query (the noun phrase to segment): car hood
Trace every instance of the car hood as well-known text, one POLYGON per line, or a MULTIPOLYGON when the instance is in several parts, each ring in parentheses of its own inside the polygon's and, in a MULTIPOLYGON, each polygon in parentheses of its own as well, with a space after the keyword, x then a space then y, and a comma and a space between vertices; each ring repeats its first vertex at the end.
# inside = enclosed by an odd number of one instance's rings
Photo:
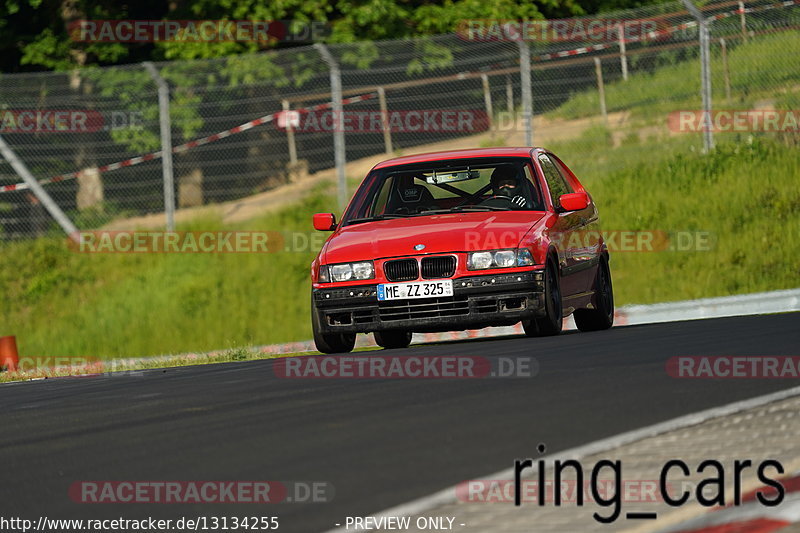
POLYGON ((535 223, 544 217, 545 212, 519 211, 491 211, 493 212, 460 213, 402 218, 362 223, 343 227, 332 236, 325 245, 323 260, 326 264, 410 255, 480 250, 496 248, 514 248, 535 223), (420 244, 426 247, 420 251, 415 250, 415 246, 420 244))

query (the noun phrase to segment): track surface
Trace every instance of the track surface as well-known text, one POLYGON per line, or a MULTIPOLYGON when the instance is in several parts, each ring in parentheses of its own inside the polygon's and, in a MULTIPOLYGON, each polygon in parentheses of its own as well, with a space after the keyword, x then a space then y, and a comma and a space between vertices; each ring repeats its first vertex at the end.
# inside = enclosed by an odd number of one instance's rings
POLYGON ((314 532, 329 529, 349 515, 365 515, 414 499, 459 482, 510 467, 517 456, 536 457, 535 445, 543 441, 554 452, 699 410, 797 385, 797 380, 679 380, 666 376, 665 360, 676 355, 800 355, 800 313, 624 327, 596 333, 572 332, 548 339, 506 338, 414 347, 393 353, 400 355, 532 355, 539 361, 539 375, 532 379, 438 380, 291 380, 274 377, 273 360, 148 371, 137 377, 69 378, 0 386, 0 516, 80 518, 279 515, 282 531, 314 532), (260 505, 79 505, 67 498, 67 487, 76 480, 316 480, 332 482, 337 492, 331 503, 260 505))

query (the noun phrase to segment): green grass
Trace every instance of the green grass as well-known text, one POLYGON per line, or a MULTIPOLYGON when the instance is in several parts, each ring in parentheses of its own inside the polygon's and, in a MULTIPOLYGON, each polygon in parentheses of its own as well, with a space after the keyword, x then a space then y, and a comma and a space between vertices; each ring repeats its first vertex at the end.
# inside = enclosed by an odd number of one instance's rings
MULTIPOLYGON (((316 251, 311 249, 299 252, 204 254, 98 254, 78 253, 68 249, 64 238, 55 237, 29 242, 10 243, 0 246, 0 299, 5 302, 2 311, 3 334, 16 334, 21 353, 30 356, 52 354, 108 358, 188 352, 310 338, 310 329, 307 319, 309 300, 309 268, 316 251)), ((251 229, 297 231, 302 235, 312 234, 309 213, 331 207, 331 200, 316 193, 299 209, 294 207, 230 229, 251 229)), ((178 230, 214 230, 223 228, 221 222, 207 219, 180 226, 178 230)))
MULTIPOLYGON (((21 354, 28 356, 81 356, 111 358, 202 351, 308 339, 311 335, 309 323, 309 266, 316 250, 255 254, 82 254, 69 250, 61 237, 0 245, 0 292, 3 334, 16 334, 21 354)), ((800 193, 796 147, 770 139, 724 144, 710 156, 691 151, 689 138, 660 139, 642 143, 632 139, 615 150, 608 149, 608 134, 597 128, 576 140, 553 147, 582 178, 600 207, 603 228, 619 230, 709 231, 715 236, 716 248, 707 252, 616 253, 611 261, 618 304, 646 303, 795 287, 800 279, 800 193)), ((335 195, 318 190, 302 204, 231 229, 296 230, 310 235, 310 214, 335 206, 335 195)), ((218 220, 198 220, 180 230, 224 228, 218 220)))
MULTIPOLYGON (((618 303, 647 303, 791 288, 800 285, 800 190, 800 168, 795 147, 769 138, 752 137, 740 142, 726 142, 708 156, 683 149, 684 138, 674 141, 662 140, 657 148, 651 144, 624 146, 613 151, 615 161, 605 161, 613 170, 605 171, 591 153, 567 161, 595 161, 595 170, 584 168, 585 164, 574 165, 582 172, 583 180, 600 207, 602 227, 611 230, 662 230, 668 232, 708 232, 712 235, 713 250, 688 252, 668 251, 647 253, 623 252, 612 255, 612 270, 618 303)), ((564 145, 562 152, 566 160, 571 149, 564 145)))
MULTIPOLYGON (((725 101, 723 65, 716 39, 712 46, 712 97, 716 108, 747 108, 759 99, 776 97, 776 88, 785 88, 797 83, 800 78, 800 64, 797 60, 795 51, 800 50, 800 32, 788 31, 780 34, 760 36, 755 40, 730 48, 728 55, 732 102, 725 101)), ((605 86, 607 108, 609 112, 629 110, 635 119, 664 122, 667 113, 681 109, 700 109, 700 64, 697 58, 681 60, 667 57, 677 52, 662 52, 663 60, 675 62, 650 73, 636 70, 635 55, 631 66, 631 75, 627 81, 618 80, 605 86)), ((599 103, 597 89, 591 89, 573 94, 570 99, 551 114, 566 119, 599 115, 599 103)))

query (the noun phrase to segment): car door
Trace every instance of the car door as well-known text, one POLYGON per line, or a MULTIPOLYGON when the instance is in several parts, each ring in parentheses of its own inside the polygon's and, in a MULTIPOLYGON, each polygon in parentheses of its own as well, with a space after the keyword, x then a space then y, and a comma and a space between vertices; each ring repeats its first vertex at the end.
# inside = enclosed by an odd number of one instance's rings
POLYGON ((561 290, 564 308, 570 308, 569 301, 570 297, 585 291, 585 279, 581 272, 584 268, 580 247, 575 245, 582 243, 582 233, 585 223, 584 215, 580 212, 562 212, 559 200, 561 195, 575 192, 547 154, 541 152, 537 157, 537 161, 547 184, 551 202, 558 215, 558 219, 555 225, 550 229, 551 241, 555 243, 559 257, 559 265, 561 272, 561 290))
POLYGON ((572 192, 585 192, 589 197, 589 203, 586 208, 574 213, 579 217, 580 227, 580 233, 574 236, 570 248, 570 252, 574 260, 576 281, 581 287, 579 293, 593 290, 596 273, 599 260, 605 249, 605 245, 599 221, 598 211, 591 197, 571 170, 556 156, 548 153, 548 158, 552 161, 572 192))

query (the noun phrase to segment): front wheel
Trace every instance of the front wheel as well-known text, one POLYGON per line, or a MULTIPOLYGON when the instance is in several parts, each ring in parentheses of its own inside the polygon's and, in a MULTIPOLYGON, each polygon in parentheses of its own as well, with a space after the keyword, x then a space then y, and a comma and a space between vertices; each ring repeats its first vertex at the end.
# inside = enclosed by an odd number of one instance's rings
POLYGON ((548 260, 545 272, 545 288, 544 292, 545 306, 546 313, 544 317, 535 317, 531 319, 522 321, 523 328, 527 336, 533 337, 558 335, 562 329, 562 301, 560 291, 560 282, 556 265, 552 258, 548 260))
POLYGON ((385 349, 390 349, 405 348, 409 346, 412 338, 412 332, 400 330, 398 331, 378 331, 374 332, 374 337, 377 345, 385 349))
POLYGON ((356 333, 321 333, 318 314, 313 308, 312 303, 312 326, 314 342, 318 351, 324 354, 347 353, 353 350, 355 343, 356 333))
POLYGON ((612 283, 607 260, 604 256, 600 261, 595 280, 595 298, 596 302, 595 309, 579 309, 574 312, 575 323, 578 329, 583 332, 603 330, 608 329, 613 325, 614 315, 614 304, 612 283))

